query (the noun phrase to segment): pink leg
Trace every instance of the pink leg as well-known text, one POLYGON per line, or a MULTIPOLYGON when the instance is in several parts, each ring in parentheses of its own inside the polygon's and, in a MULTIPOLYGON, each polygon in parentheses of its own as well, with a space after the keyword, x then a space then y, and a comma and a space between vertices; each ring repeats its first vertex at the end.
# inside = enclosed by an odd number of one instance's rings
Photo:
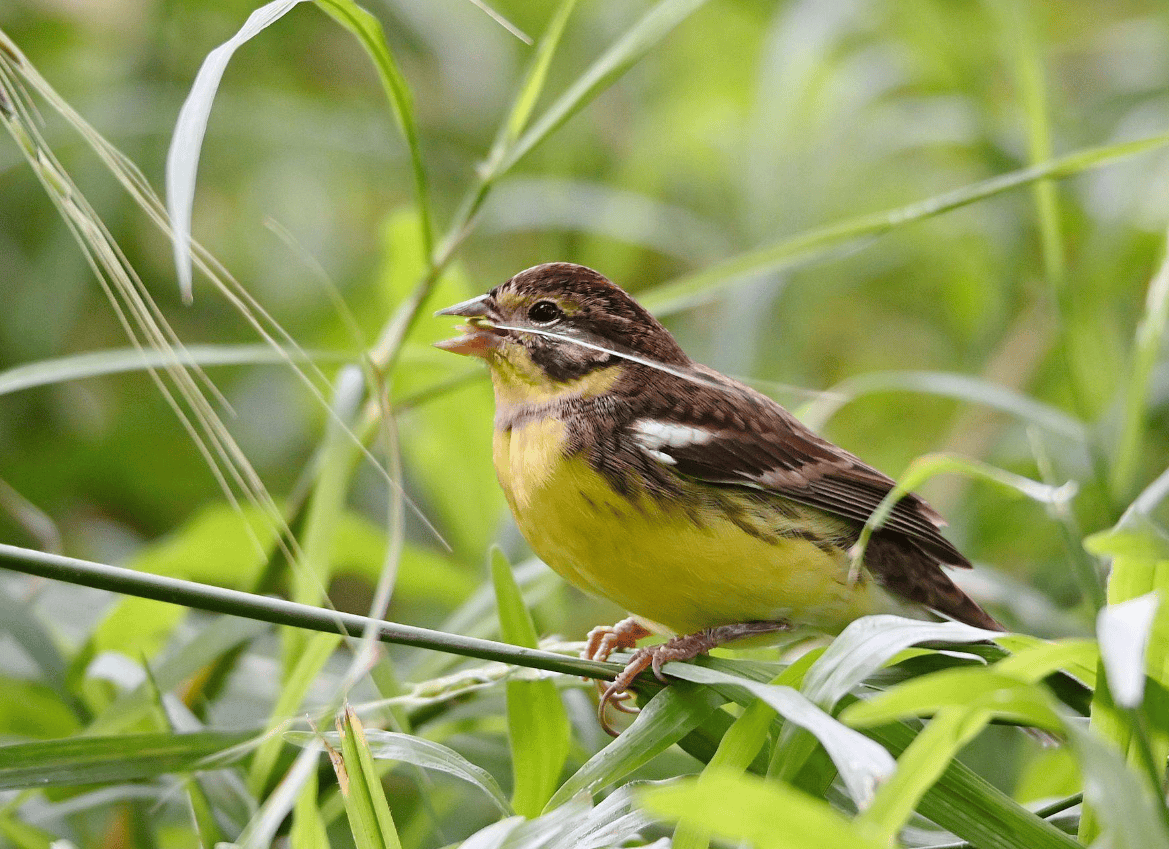
POLYGON ((668 683, 661 667, 668 662, 689 660, 716 647, 741 638, 789 630, 791 626, 787 621, 760 621, 718 626, 692 634, 676 636, 664 643, 639 649, 633 655, 626 667, 602 693, 598 709, 598 714, 601 725, 611 736, 617 736, 607 722, 605 714, 607 705, 615 698, 623 697, 636 678, 648 668, 652 668, 654 675, 664 683, 668 683))

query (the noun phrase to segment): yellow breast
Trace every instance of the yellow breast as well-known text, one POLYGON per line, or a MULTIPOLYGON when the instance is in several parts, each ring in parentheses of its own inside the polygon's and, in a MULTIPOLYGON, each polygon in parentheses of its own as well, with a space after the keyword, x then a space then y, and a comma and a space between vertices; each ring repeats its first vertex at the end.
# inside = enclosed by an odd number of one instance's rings
MULTIPOLYGON (((494 459, 498 476, 519 528, 537 555, 567 580, 584 591, 610 599, 632 613, 682 634, 721 624, 782 619, 833 632, 859 616, 877 612, 904 612, 903 607, 870 579, 850 585, 846 553, 803 538, 749 533, 743 526, 743 514, 736 511, 737 524, 725 510, 737 496, 720 490, 716 499, 706 484, 694 483, 686 497, 690 511, 642 493, 631 498, 618 494, 582 455, 565 457, 567 424, 555 417, 543 417, 494 434, 494 459)), ((796 521, 814 531, 829 518, 807 510, 796 521)), ((760 516, 760 503, 753 499, 745 510, 753 521, 784 521, 783 516, 760 516)))

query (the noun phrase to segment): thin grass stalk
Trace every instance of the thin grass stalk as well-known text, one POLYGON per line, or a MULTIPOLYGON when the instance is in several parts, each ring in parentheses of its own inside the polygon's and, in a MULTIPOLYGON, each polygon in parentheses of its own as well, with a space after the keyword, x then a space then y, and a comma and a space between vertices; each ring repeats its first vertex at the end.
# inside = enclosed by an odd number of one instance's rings
POLYGON ((0 558, 11 570, 69 583, 271 623, 348 636, 372 629, 380 641, 583 677, 610 680, 624 669, 619 664, 588 661, 554 653, 391 622, 203 584, 139 572, 129 569, 12 546, 0 543, 0 558))

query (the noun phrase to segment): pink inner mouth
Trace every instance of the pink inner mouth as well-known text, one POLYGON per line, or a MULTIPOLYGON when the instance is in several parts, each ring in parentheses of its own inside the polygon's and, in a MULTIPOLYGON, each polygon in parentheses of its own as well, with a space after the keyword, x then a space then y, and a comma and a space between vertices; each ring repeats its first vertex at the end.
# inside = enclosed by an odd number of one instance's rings
POLYGON ((450 339, 434 343, 434 346, 442 350, 466 356, 484 357, 497 346, 498 340, 506 333, 487 325, 473 323, 457 326, 456 330, 462 331, 463 335, 450 339))

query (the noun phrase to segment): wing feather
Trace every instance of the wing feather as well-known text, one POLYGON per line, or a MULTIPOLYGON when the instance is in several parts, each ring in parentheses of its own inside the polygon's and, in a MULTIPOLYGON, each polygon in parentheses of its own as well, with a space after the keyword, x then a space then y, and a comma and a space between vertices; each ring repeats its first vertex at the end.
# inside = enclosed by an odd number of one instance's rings
MULTIPOLYGON (((657 384, 654 391, 641 394, 644 401, 630 425, 631 434, 652 430, 660 439, 651 448, 642 443, 643 450, 661 452, 673 460, 672 471, 712 484, 760 489, 847 519, 864 524, 896 484, 893 480, 848 452, 818 436, 773 400, 712 370, 698 367, 703 383, 699 388, 657 384)), ((969 568, 969 561, 939 532, 946 522, 916 494, 908 494, 897 503, 883 526, 888 531, 903 534, 945 564, 969 568)))

